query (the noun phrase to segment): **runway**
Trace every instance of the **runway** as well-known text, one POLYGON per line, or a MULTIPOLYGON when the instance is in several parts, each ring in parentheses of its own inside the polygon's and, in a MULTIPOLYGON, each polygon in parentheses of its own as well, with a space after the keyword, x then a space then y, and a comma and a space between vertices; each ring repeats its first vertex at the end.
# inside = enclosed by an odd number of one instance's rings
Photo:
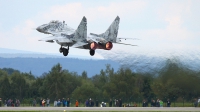
POLYGON ((128 112, 133 111, 145 111, 143 112, 150 111, 182 111, 180 112, 185 111, 187 112, 188 111, 192 112, 191 111, 195 112, 193 111, 200 111, 200 109, 198 106, 197 108, 193 107, 0 107, 0 111, 53 111, 51 112, 56 111, 63 111, 65 110, 66 112, 73 111, 71 112, 76 111, 130 111, 128 112))

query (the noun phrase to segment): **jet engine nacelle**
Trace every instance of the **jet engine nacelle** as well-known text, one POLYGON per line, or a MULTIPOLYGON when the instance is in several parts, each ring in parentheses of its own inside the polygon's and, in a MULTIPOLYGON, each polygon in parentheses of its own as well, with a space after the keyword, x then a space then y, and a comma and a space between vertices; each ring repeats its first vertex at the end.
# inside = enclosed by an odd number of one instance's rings
POLYGON ((101 49, 107 50, 111 50, 113 46, 112 42, 108 42, 104 43, 98 43, 98 48, 101 49))
POLYGON ((91 44, 90 42, 90 49, 95 50, 97 47, 98 46, 96 42, 92 42, 91 44))

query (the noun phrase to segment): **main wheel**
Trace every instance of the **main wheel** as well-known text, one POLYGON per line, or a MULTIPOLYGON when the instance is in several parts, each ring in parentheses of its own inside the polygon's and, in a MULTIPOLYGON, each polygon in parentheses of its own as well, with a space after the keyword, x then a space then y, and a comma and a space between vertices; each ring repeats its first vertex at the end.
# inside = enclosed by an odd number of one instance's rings
POLYGON ((90 49, 92 50, 90 50, 90 54, 92 57, 95 53, 95 50, 90 49))
POLYGON ((68 55, 68 49, 63 48, 63 55, 66 56, 68 55))

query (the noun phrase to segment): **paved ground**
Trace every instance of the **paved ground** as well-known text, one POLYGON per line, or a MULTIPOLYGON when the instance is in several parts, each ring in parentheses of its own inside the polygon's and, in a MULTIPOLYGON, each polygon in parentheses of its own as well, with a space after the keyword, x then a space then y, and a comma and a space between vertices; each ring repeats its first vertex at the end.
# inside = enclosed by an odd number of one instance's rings
POLYGON ((144 112, 149 111, 182 111, 180 112, 185 111, 189 111, 191 112, 198 111, 200 112, 200 108, 196 107, 198 108, 192 107, 0 107, 0 111, 4 110, 5 111, 65 111, 63 110, 68 111, 146 111, 144 112))

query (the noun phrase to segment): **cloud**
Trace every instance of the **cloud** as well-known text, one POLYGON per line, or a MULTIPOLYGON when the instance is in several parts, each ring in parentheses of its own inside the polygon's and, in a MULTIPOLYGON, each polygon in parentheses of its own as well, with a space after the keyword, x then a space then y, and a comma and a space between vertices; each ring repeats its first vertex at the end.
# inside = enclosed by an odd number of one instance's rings
POLYGON ((198 38, 198 33, 190 30, 184 25, 187 22, 185 17, 187 17, 187 15, 191 13, 190 7, 192 7, 192 4, 188 1, 184 2, 178 3, 171 2, 164 4, 159 7, 162 7, 158 10, 157 11, 159 21, 162 21, 166 24, 164 28, 153 28, 145 30, 144 29, 135 31, 133 32, 137 35, 140 35, 140 38, 145 42, 141 45, 148 46, 150 46, 156 48, 154 49, 171 48, 183 48, 198 46, 200 45, 194 44, 196 45, 191 44, 196 42, 193 41, 199 40, 200 41, 198 38))
POLYGON ((45 12, 43 15, 44 19, 48 20, 53 18, 61 20, 65 19, 65 18, 70 21, 76 20, 78 19, 79 21, 82 16, 86 16, 91 21, 106 20, 111 18, 112 19, 118 15, 121 16, 134 16, 134 14, 138 13, 146 6, 146 2, 142 1, 129 1, 125 2, 121 1, 122 2, 113 2, 106 6, 98 5, 100 6, 87 7, 87 5, 83 3, 78 2, 65 4, 66 5, 60 5, 54 6, 50 8, 50 11, 45 12))
POLYGON ((95 7, 90 9, 90 15, 97 18, 112 18, 116 16, 117 15, 125 17, 132 16, 130 17, 134 16, 134 14, 141 12, 145 7, 147 3, 143 1, 129 1, 127 2, 115 2, 111 3, 107 6, 101 6, 95 7))
POLYGON ((44 12, 43 14, 43 18, 47 20, 54 18, 55 19, 62 20, 66 18, 69 19, 73 20, 78 18, 82 13, 82 11, 84 11, 81 3, 70 3, 68 4, 62 5, 58 5, 51 7, 49 11, 48 12, 44 12))

